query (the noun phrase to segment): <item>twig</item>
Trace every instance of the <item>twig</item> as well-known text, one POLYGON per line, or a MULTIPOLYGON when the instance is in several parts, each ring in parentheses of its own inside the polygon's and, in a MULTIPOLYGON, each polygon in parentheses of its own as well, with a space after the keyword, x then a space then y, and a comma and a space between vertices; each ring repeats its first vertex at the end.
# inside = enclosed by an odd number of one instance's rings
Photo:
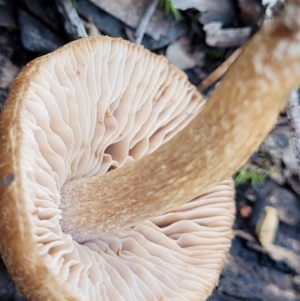
POLYGON ((230 66, 235 60, 238 57, 242 50, 242 47, 240 47, 233 52, 225 62, 224 62, 215 70, 205 79, 197 86, 199 87, 197 87, 200 92, 204 91, 204 90, 214 83, 223 76, 230 66))
POLYGON ((76 10, 70 0, 56 0, 56 3, 58 10, 62 15, 65 19, 64 20, 64 26, 67 33, 72 39, 76 39, 88 36, 84 27, 78 15, 76 10))
POLYGON ((153 0, 151 4, 147 7, 140 19, 139 23, 136 29, 135 34, 136 38, 135 43, 137 44, 141 44, 143 38, 150 20, 154 13, 156 9, 158 4, 158 0, 153 0))
POLYGON ((291 134, 294 148, 295 154, 298 170, 298 175, 300 179, 300 105, 300 101, 299 94, 297 90, 293 90, 289 97, 288 102, 287 109, 287 113, 289 121, 289 125, 291 130, 291 134))
POLYGON ((87 17, 88 21, 81 20, 87 30, 89 38, 90 37, 102 36, 101 35, 101 33, 95 24, 93 19, 92 16, 87 17))

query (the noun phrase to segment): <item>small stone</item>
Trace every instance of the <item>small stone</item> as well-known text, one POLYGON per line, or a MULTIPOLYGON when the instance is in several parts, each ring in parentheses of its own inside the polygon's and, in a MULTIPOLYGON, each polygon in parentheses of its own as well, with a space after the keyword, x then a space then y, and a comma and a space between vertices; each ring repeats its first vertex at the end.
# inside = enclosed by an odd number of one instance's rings
POLYGON ((263 142, 260 148, 261 150, 262 151, 269 154, 274 162, 275 162, 282 158, 282 155, 285 149, 286 150, 289 146, 290 142, 289 141, 289 136, 285 133, 275 132, 271 134, 263 141, 263 142))
POLYGON ((222 24, 226 24, 231 23, 234 17, 234 13, 235 9, 234 10, 233 4, 231 0, 201 0, 203 1, 195 0, 184 0, 186 1, 178 0, 171 0, 173 6, 177 8, 182 10, 191 9, 196 9, 201 12, 199 20, 202 24, 206 24, 212 22, 218 21, 222 23, 222 24))
POLYGON ((34 16, 43 22, 47 24, 47 26, 56 32, 61 32, 61 30, 62 24, 61 24, 59 16, 55 6, 55 1, 41 0, 38 1, 34 0, 23 0, 29 12, 34 16))
POLYGON ((0 4, 0 27, 4 27, 10 29, 17 29, 17 26, 15 21, 13 17, 12 11, 11 10, 6 8, 6 6, 1 6, 0 4))
POLYGON ((17 67, 5 56, 1 54, 0 55, 0 67, 1 65, 0 72, 0 88, 3 89, 8 89, 13 81, 17 75, 19 71, 18 67, 17 67))
POLYGON ((169 61, 170 62, 180 69, 183 70, 195 67, 197 64, 196 59, 195 61, 187 51, 185 43, 182 40, 184 39, 181 39, 169 45, 166 51, 166 56, 169 61))
POLYGON ((283 161, 287 169, 294 173, 298 173, 298 168, 297 161, 295 156, 295 152, 292 144, 291 141, 290 142, 287 148, 284 149, 282 157, 282 161, 283 161))
POLYGON ((295 195, 289 191, 285 189, 281 188, 275 188, 271 193, 269 199, 269 203, 276 207, 278 209, 279 213, 279 218, 280 220, 288 225, 293 226, 297 226, 298 223, 299 225, 300 219, 300 212, 299 201, 295 195))
POLYGON ((296 291, 300 292, 300 275, 297 275, 293 277, 293 284, 296 290, 296 291))
POLYGON ((54 51, 65 43, 62 39, 38 20, 23 10, 19 10, 19 20, 21 33, 21 37, 23 45, 26 49, 34 52, 47 53, 54 51))
POLYGON ((211 46, 216 47, 238 47, 245 43, 249 39, 251 32, 251 27, 237 28, 228 28, 222 29, 222 22, 212 22, 205 24, 203 28, 206 33, 206 43, 211 46))

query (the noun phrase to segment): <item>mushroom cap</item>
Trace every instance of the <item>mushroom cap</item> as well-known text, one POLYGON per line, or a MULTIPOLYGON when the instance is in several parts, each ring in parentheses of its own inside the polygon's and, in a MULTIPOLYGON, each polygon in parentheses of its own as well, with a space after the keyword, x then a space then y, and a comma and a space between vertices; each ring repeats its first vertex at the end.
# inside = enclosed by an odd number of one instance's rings
POLYGON ((217 282, 222 264, 230 245, 234 212, 234 192, 232 180, 226 180, 203 195, 173 211, 140 223, 133 227, 126 227, 110 233, 103 230, 96 238, 79 245, 68 233, 64 233, 61 224, 62 217, 60 191, 66 181, 103 174, 130 163, 154 151, 186 126, 202 108, 204 101, 182 72, 168 63, 164 57, 155 55, 141 47, 122 40, 105 37, 98 37, 75 41, 50 54, 34 60, 25 67, 14 83, 0 118, 0 148, 3 158, 0 168, 0 251, 5 263, 19 290, 30 300, 205 300, 217 282))

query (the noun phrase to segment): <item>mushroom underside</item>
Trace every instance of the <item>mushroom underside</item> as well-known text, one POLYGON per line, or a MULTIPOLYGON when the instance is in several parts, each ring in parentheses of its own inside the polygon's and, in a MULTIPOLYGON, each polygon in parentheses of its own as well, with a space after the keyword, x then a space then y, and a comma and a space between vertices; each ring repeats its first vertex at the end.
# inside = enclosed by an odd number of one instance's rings
MULTIPOLYGON (((5 236, 22 235, 22 230, 29 231, 34 250, 56 282, 78 300, 205 300, 215 285, 232 237, 232 225, 234 213, 234 188, 231 180, 226 180, 203 195, 173 211, 148 220, 131 227, 118 228, 113 234, 102 230, 98 238, 80 244, 73 240, 70 233, 64 233, 60 221, 62 217, 60 192, 65 182, 84 177, 100 175, 130 163, 154 151, 186 126, 200 110, 204 103, 203 99, 187 81, 185 75, 167 63, 166 59, 154 55, 140 47, 120 40, 100 37, 93 39, 81 40, 70 44, 27 67, 36 69, 22 93, 18 114, 19 135, 17 156, 11 167, 22 190, 21 198, 11 201, 11 210, 24 210, 23 218, 30 227, 26 230, 19 229, 17 234, 6 231, 5 236)), ((2 246, 0 250, 11 274, 24 294, 35 300, 34 292, 28 293, 22 282, 26 282, 19 273, 10 268, 9 246, 2 246)), ((1 226, 11 223, 4 214, 0 212, 1 226)), ((11 96, 8 101, 8 108, 14 100, 11 96)))

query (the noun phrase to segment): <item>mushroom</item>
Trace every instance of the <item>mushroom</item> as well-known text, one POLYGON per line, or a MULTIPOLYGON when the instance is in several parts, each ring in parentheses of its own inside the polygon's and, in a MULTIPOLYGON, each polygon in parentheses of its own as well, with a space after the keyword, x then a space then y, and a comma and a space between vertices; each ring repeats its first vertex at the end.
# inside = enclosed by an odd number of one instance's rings
POLYGON ((20 291, 30 300, 147 300, 163 298, 189 299, 207 296, 217 281, 220 268, 230 244, 234 212, 232 180, 228 180, 213 188, 205 195, 163 216, 155 216, 152 221, 146 220, 131 227, 132 220, 121 228, 107 215, 121 210, 126 219, 126 204, 119 202, 117 209, 109 204, 98 212, 106 217, 104 223, 82 237, 76 234, 69 226, 71 222, 64 212, 68 206, 68 183, 113 172, 154 151, 163 143, 169 140, 192 120, 204 105, 204 101, 182 72, 169 65, 166 59, 120 39, 99 37, 92 39, 85 39, 72 43, 49 55, 38 59, 26 66, 14 83, 0 122, 3 149, 11 155, 1 168, 1 235, 6 241, 0 248, 4 260, 20 291), (210 274, 204 275, 208 269, 210 274))
POLYGON ((26 66, 15 81, 0 119, 0 148, 3 158, 0 167, 0 253, 19 290, 30 300, 205 300, 215 285, 231 239, 234 209, 232 180, 225 180, 240 167, 257 147, 274 123, 290 90, 297 84, 300 74, 299 1, 289 1, 281 18, 266 26, 248 43, 207 104, 179 70, 168 64, 166 60, 128 42, 106 37, 84 39, 68 44, 55 52, 35 60, 26 66))

